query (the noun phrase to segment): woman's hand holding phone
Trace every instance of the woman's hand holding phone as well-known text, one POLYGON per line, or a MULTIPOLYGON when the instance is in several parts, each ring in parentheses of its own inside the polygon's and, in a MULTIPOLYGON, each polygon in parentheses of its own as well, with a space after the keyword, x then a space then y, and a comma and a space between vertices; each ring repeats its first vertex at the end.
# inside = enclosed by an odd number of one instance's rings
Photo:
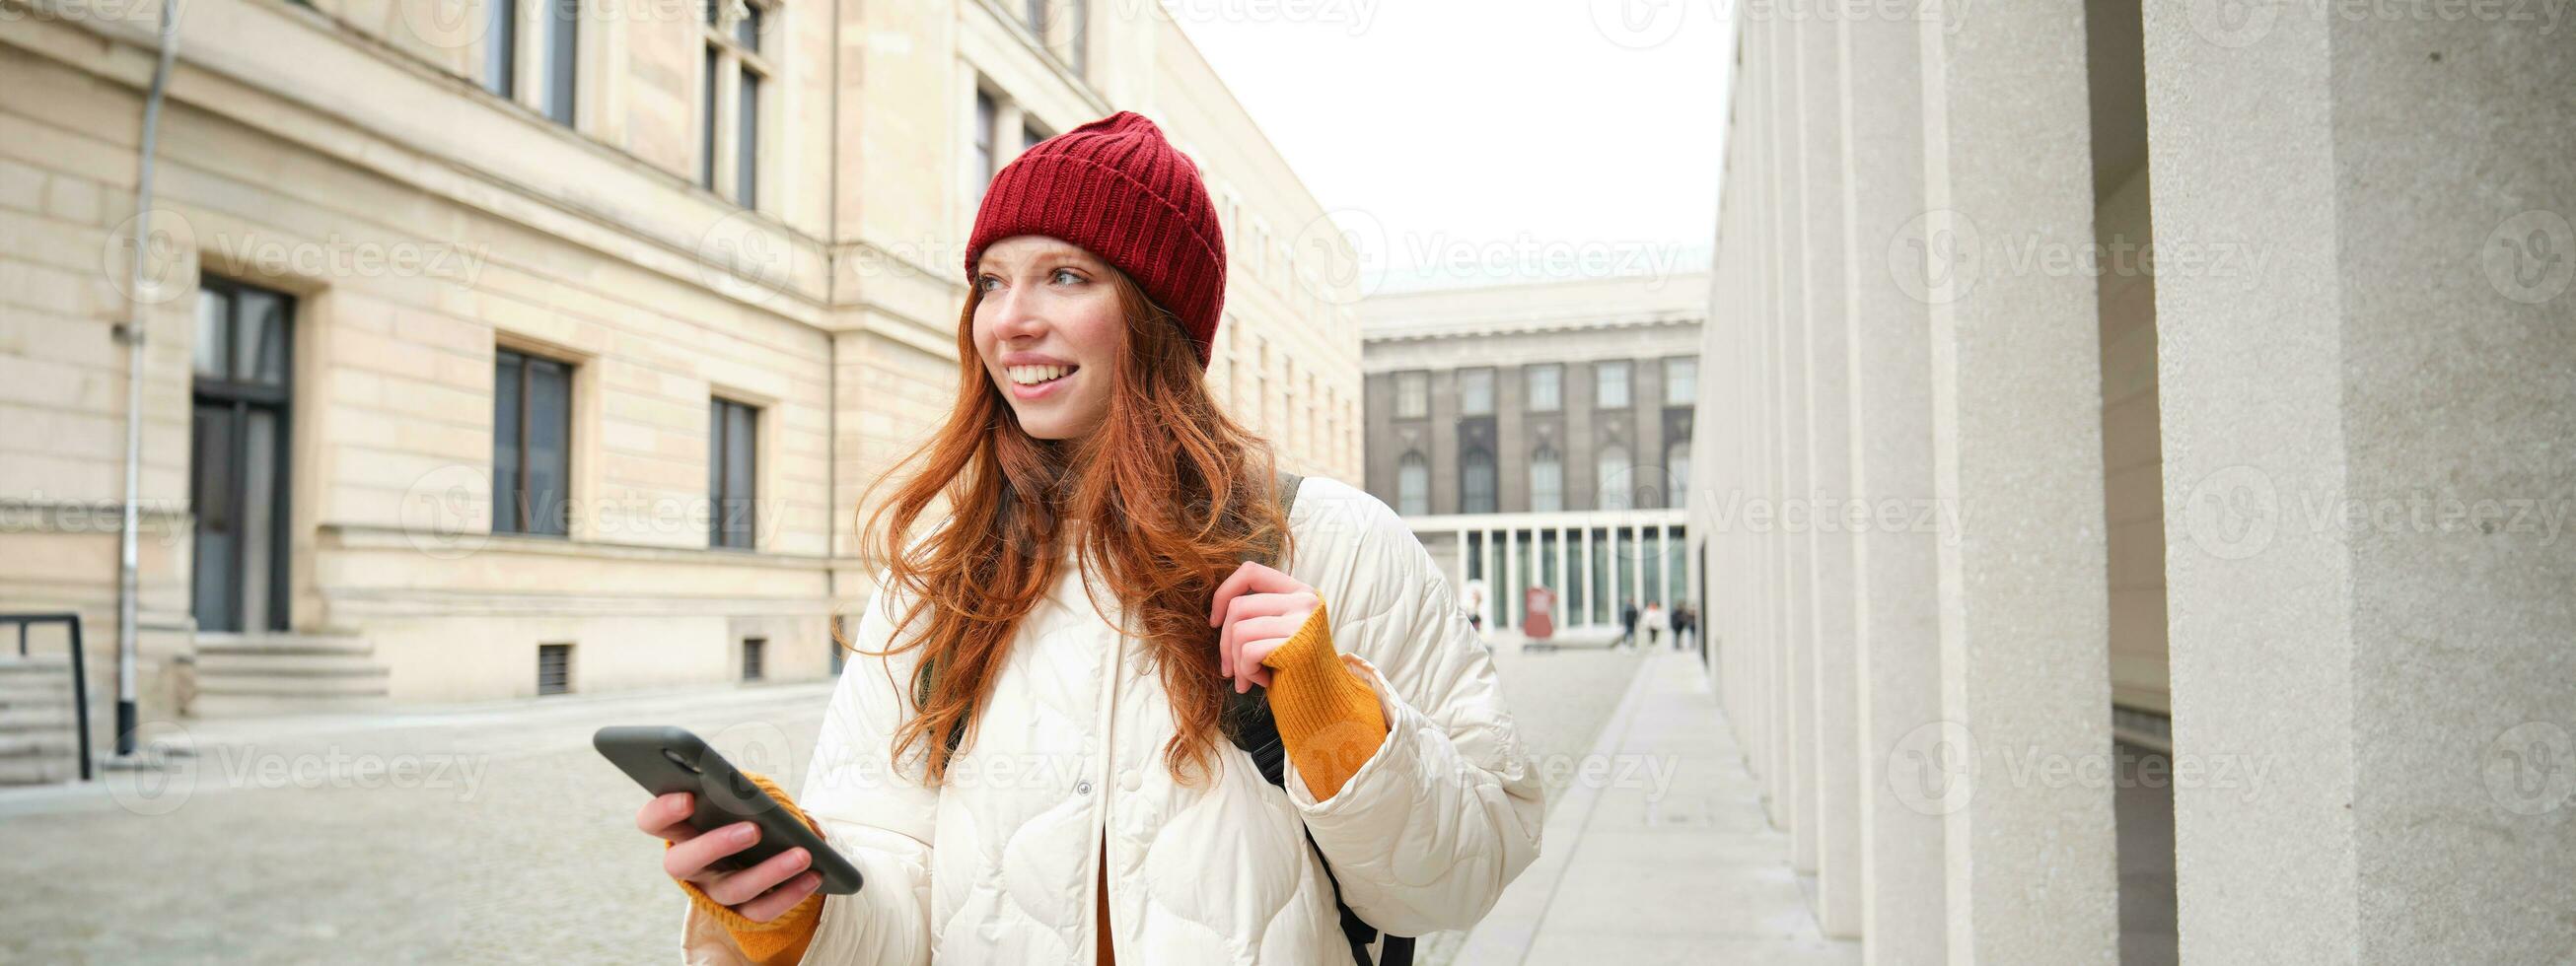
POLYGON ((761 830, 754 822, 740 821, 703 833, 689 823, 695 804, 692 793, 675 792, 650 799, 636 815, 638 829, 669 842, 664 859, 665 870, 673 879, 694 884, 711 899, 750 921, 766 923, 776 919, 821 888, 822 874, 811 869, 811 855, 804 848, 792 848, 749 868, 729 872, 714 867, 716 863, 758 842, 761 830))

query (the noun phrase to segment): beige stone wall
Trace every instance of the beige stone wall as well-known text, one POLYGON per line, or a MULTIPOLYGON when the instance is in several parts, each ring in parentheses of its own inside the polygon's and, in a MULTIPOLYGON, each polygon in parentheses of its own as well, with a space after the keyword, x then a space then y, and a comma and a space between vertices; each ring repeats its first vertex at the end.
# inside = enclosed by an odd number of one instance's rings
MULTIPOLYGON (((481 90, 480 4, 462 27, 383 0, 195 0, 162 123, 156 230, 177 254, 151 299, 145 390, 143 616, 147 676, 189 646, 189 391, 197 281, 224 277, 297 297, 290 497, 293 629, 363 636, 402 700, 474 699, 532 692, 537 644, 574 643, 576 690, 729 681, 745 637, 766 636, 770 678, 826 674, 828 617, 863 602, 874 568, 853 532, 865 488, 937 423, 954 397, 962 242, 970 225, 973 96, 979 84, 1052 132, 1126 106, 1151 113, 1271 225, 1311 220, 1319 208, 1161 13, 1093 3, 1086 76, 1071 70, 1069 26, 1037 38, 987 0, 850 7, 793 0, 776 6, 762 119, 761 202, 751 212, 697 186, 702 33, 695 4, 645 0, 586 4, 579 119, 570 129, 545 119, 526 83, 516 104, 481 90), (490 534, 494 353, 506 347, 574 363, 573 520, 569 540, 490 534), (710 396, 761 406, 757 550, 709 550, 704 524, 710 396)), ((38 15, 0 17, 0 498, 0 611, 80 609, 100 668, 112 654, 126 360, 110 329, 128 311, 112 241, 131 216, 149 24, 91 19, 48 6, 38 15)), ((1222 348, 1249 359, 1267 343, 1274 397, 1319 403, 1260 407, 1238 367, 1218 366, 1218 389, 1292 450, 1294 464, 1357 481, 1357 329, 1315 279, 1238 268, 1222 348)))

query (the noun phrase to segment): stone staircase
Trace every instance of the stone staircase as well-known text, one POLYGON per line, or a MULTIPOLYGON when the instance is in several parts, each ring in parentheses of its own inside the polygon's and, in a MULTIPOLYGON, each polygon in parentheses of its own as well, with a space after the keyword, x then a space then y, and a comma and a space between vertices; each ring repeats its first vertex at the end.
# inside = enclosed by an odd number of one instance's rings
POLYGON ((70 661, 67 655, 19 657, 13 654, 0 657, 0 786, 57 783, 75 780, 79 775, 78 739, 70 661))
POLYGON ((199 633, 196 638, 195 694, 188 708, 191 717, 210 718, 357 710, 381 707, 388 703, 388 670, 374 662, 372 645, 354 635, 319 633, 271 633, 239 634, 199 633))

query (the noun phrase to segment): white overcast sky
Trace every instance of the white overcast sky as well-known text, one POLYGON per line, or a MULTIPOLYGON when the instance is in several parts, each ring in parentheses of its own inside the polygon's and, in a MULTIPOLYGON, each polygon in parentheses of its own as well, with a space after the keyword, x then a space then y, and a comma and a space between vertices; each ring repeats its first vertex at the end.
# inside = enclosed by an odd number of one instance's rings
POLYGON ((1373 290, 1705 268, 1713 235, 1733 30, 1723 0, 1163 0, 1167 8, 1343 230, 1370 247, 1361 270, 1373 290))

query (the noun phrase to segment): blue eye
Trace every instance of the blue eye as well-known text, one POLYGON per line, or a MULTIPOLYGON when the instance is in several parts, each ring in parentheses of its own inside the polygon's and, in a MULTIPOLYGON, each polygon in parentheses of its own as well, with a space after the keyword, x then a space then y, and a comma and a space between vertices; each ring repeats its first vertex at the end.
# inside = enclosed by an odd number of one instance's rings
POLYGON ((1082 276, 1070 269, 1059 268, 1053 274, 1051 279, 1061 284, 1074 284, 1083 281, 1082 276))
POLYGON ((979 291, 986 292, 991 292, 999 280, 993 275, 981 275, 975 281, 976 286, 979 291))

